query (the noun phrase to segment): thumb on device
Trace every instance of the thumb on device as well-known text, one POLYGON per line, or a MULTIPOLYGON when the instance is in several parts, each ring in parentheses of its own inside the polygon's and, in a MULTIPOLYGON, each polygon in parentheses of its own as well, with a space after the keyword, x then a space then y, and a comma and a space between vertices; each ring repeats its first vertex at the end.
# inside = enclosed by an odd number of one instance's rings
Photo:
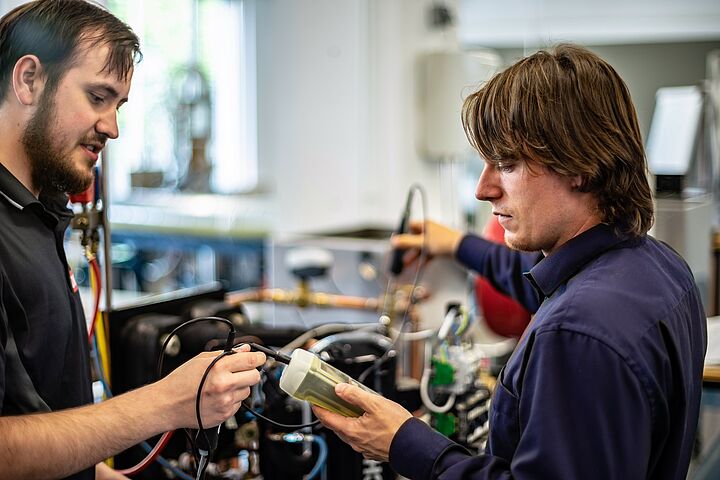
POLYGON ((374 393, 370 393, 354 385, 347 383, 340 383, 335 386, 335 393, 342 399, 361 408, 366 412, 372 412, 371 408, 373 404, 372 399, 378 395, 374 393))

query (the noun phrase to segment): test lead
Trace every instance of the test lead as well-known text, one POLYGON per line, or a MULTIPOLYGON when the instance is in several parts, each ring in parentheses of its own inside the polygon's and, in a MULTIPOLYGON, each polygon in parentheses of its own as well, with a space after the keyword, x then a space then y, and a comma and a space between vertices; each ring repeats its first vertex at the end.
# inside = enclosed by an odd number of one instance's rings
POLYGON ((259 351, 276 360, 280 362, 285 364, 289 364, 291 359, 290 357, 278 351, 273 350, 258 344, 251 342, 247 344, 254 350, 259 351))

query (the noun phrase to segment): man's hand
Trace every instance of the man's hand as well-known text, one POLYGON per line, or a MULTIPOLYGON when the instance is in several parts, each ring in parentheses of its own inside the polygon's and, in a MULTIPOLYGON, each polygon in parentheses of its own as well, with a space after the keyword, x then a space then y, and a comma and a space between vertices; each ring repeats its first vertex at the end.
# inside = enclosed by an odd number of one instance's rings
POLYGON ((427 248, 427 256, 454 256, 460 242, 464 235, 461 231, 455 230, 441 224, 431 221, 427 221, 424 223, 417 221, 413 221, 410 225, 410 233, 406 234, 397 234, 392 236, 391 241, 392 245, 396 248, 414 250, 417 254, 423 247, 427 248))
MULTIPOLYGON (((267 357, 261 352, 249 352, 249 346, 245 345, 233 354, 224 357, 213 366, 204 384, 200 402, 202 423, 205 428, 218 425, 231 416, 240 408, 242 401, 250 395, 250 387, 259 382, 261 374, 255 369, 265 363, 267 357)), ((199 384, 204 373, 209 365, 221 352, 216 351, 201 353, 176 369, 160 381, 158 384, 166 398, 171 398, 175 406, 170 413, 174 418, 172 428, 197 428, 195 409, 195 400, 199 384)))
MULTIPOLYGON (((205 352, 186 362, 160 381, 119 395, 104 402, 71 409, 33 415, 0 416, 0 478, 61 478, 90 467, 107 458, 159 433, 185 427, 197 428, 195 401, 199 383, 207 367, 222 352, 205 352)), ((206 428, 217 425, 235 413, 250 392, 250 387, 259 381, 260 375, 255 368, 265 363, 265 354, 247 351, 246 347, 237 353, 221 358, 210 371, 205 383, 200 404, 203 423, 206 428)))
POLYGON ((392 440, 400 427, 405 421, 412 417, 411 413, 406 410, 398 404, 375 394, 367 392, 353 385, 343 383, 336 385, 335 390, 339 397, 362 408, 365 412, 360 418, 346 417, 313 405, 313 411, 322 423, 333 431, 356 451, 362 453, 365 458, 378 461, 387 461, 392 440))

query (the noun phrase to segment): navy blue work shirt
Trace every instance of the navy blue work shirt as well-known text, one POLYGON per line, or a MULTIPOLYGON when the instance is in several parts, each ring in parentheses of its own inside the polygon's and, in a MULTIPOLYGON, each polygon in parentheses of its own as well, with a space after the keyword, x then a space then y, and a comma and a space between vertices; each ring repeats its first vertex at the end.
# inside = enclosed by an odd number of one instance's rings
POLYGON ((416 419, 408 420, 395 435, 390 450, 390 463, 397 472, 411 479, 478 479, 501 478, 532 479, 685 479, 697 428, 706 342, 706 318, 693 277, 686 263, 670 248, 649 236, 632 239, 617 237, 610 226, 600 224, 574 238, 548 257, 516 252, 473 236, 465 236, 456 255, 462 263, 488 277, 496 286, 512 295, 536 314, 499 377, 492 402, 488 445, 484 454, 474 456, 416 419))

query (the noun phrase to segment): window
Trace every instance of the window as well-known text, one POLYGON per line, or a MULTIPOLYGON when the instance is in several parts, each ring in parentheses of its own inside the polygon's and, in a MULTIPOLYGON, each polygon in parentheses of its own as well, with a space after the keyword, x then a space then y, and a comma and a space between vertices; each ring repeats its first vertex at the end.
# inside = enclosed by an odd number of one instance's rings
POLYGON ((143 60, 136 68, 128 104, 121 109, 119 117, 120 138, 109 144, 111 198, 115 201, 128 199, 135 188, 155 188, 177 191, 223 193, 238 193, 251 190, 257 185, 257 158, 254 17, 254 0, 107 0, 108 8, 132 27, 140 38, 143 60))

